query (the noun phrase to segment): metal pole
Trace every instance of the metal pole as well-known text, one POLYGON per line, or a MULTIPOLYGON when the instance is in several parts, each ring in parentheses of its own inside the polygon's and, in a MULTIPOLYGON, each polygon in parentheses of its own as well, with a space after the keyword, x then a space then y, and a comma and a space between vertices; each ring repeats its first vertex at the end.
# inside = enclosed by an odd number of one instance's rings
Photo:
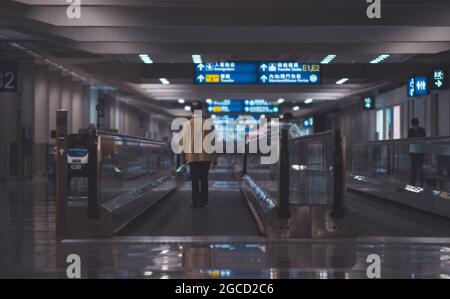
POLYGON ((98 156, 99 154, 99 144, 96 129, 90 128, 88 132, 88 170, 88 206, 87 217, 93 219, 100 217, 99 202, 99 162, 98 156))
POLYGON ((56 209, 56 233, 57 237, 61 237, 65 235, 65 219, 67 205, 68 187, 69 189, 68 180, 68 171, 67 154, 68 146, 67 142, 68 128, 68 115, 67 110, 58 110, 56 114, 56 150, 55 173, 55 187, 56 209))
POLYGON ((344 203, 345 183, 345 179, 344 162, 343 155, 342 140, 340 130, 335 130, 334 135, 333 167, 333 210, 331 215, 336 218, 342 217, 344 214, 344 203))
POLYGON ((290 218, 289 199, 289 195, 290 191, 289 186, 289 173, 290 169, 289 164, 289 133, 287 127, 283 127, 281 132, 280 155, 280 169, 279 182, 279 202, 278 217, 282 219, 286 219, 290 218))
POLYGON ((247 132, 244 136, 244 145, 245 150, 244 152, 243 161, 242 174, 243 176, 247 174, 247 158, 249 149, 248 140, 248 134, 247 132))

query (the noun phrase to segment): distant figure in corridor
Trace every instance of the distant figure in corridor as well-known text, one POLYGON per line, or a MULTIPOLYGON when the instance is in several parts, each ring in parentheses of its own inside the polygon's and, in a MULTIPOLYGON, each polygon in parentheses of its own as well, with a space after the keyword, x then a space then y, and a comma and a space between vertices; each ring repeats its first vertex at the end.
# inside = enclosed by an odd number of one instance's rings
MULTIPOLYGON (((203 146, 200 153, 195 153, 194 148, 194 142, 191 138, 189 142, 190 153, 185 153, 185 162, 189 165, 192 184, 192 208, 206 207, 209 203, 208 195, 208 176, 211 163, 212 161, 215 166, 215 160, 212 154, 205 153, 203 146)), ((189 122, 191 131, 190 134, 194 137, 194 121, 197 116, 194 111, 203 110, 203 103, 199 101, 193 101, 191 104, 191 108, 193 115, 189 122)), ((202 144, 205 137, 213 131, 213 130, 202 130, 202 144)), ((202 115, 202 128, 206 119, 202 115)))
MULTIPOLYGON (((420 186, 424 187, 424 176, 423 172, 424 164, 425 151, 422 144, 409 144, 409 150, 411 162, 410 185, 416 186, 417 171, 419 174, 420 186)), ((413 118, 411 121, 412 128, 409 129, 408 134, 408 138, 421 138, 426 137, 426 130, 419 126, 419 121, 417 118, 413 118)))
POLYGON ((287 126, 289 132, 289 136, 290 138, 294 138, 302 136, 301 132, 298 126, 294 123, 293 122, 293 117, 292 113, 288 112, 285 112, 283 116, 282 123, 285 126, 287 126))

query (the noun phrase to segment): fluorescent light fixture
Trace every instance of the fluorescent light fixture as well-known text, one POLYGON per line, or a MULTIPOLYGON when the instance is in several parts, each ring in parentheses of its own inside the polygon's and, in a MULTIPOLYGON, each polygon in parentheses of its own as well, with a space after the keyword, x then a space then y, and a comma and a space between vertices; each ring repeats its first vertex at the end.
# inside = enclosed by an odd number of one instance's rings
POLYGON ((193 55, 192 56, 193 63, 198 64, 202 63, 202 60, 201 55, 195 54, 193 55))
POLYGON ((299 106, 295 106, 291 109, 294 111, 299 111, 300 109, 300 107, 299 106))
POLYGON ((390 55, 388 54, 383 54, 370 61, 371 64, 377 64, 381 62, 390 57, 390 55))
POLYGON ((178 99, 178 103, 183 104, 185 103, 185 100, 183 99, 178 99))
POLYGON ((184 109, 186 111, 190 111, 191 109, 191 107, 189 106, 185 106, 184 109))
POLYGON ((304 103, 307 104, 311 104, 313 101, 313 99, 311 98, 309 98, 305 100, 304 103))
POLYGON ((277 103, 280 104, 284 103, 286 101, 282 98, 281 98, 277 100, 277 103))
POLYGON ((349 80, 349 78, 343 78, 339 80, 335 83, 339 85, 343 84, 349 80))
POLYGON ((334 60, 336 59, 336 55, 332 54, 331 54, 327 56, 321 61, 321 64, 328 64, 334 60))
POLYGON ((167 85, 171 83, 165 78, 161 78, 159 79, 161 83, 167 85))
POLYGON ((149 56, 148 54, 140 54, 139 56, 142 62, 146 64, 152 64, 153 62, 153 61, 149 56))

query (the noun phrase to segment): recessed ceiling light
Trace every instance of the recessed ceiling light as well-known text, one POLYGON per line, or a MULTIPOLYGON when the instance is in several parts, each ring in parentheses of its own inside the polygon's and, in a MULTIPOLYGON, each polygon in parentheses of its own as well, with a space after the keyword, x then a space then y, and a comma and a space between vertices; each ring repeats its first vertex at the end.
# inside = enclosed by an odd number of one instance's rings
POLYGON ((193 63, 198 64, 202 63, 202 60, 201 55, 195 54, 193 55, 192 56, 193 63))
POLYGON ((294 111, 296 111, 300 110, 300 107, 299 106, 295 106, 291 109, 294 111))
POLYGON ((311 98, 309 98, 305 100, 304 103, 307 104, 311 104, 313 101, 313 99, 311 98))
POLYGON ((146 64, 153 64, 153 60, 150 58, 148 54, 140 54, 139 56, 142 62, 146 64))
POLYGON ((277 103, 280 104, 284 103, 286 101, 282 98, 281 98, 277 100, 277 103))
POLYGON ((191 107, 189 106, 185 106, 184 109, 186 111, 190 111, 191 109, 191 107))
POLYGON ((390 55, 388 54, 383 54, 370 61, 371 64, 377 64, 381 62, 390 57, 390 55))
POLYGON ((183 104, 185 103, 185 100, 183 99, 178 99, 178 103, 183 104))
POLYGON ((321 61, 321 64, 328 64, 334 60, 335 60, 337 56, 333 54, 331 54, 327 56, 321 61))
POLYGON ((161 78, 159 79, 161 83, 167 85, 171 83, 165 78, 161 78))
POLYGON ((343 84, 349 80, 348 78, 343 78, 339 80, 335 83, 339 85, 343 84))

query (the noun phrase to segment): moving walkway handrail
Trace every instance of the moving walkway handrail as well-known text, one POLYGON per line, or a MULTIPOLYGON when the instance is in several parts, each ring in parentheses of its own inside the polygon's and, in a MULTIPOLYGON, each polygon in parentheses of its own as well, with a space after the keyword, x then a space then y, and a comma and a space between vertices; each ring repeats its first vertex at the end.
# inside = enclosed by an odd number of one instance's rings
POLYGON ((406 138, 396 139, 380 140, 376 140, 360 142, 355 143, 352 145, 384 145, 388 144, 405 143, 411 143, 412 141, 421 142, 431 142, 450 141, 450 136, 441 136, 437 137, 422 137, 406 138))
MULTIPOLYGON (((341 134, 339 130, 332 130, 315 134, 293 138, 289 138, 288 126, 284 126, 281 130, 280 148, 279 171, 278 184, 279 188, 278 193, 279 197, 278 206, 278 217, 284 219, 289 218, 290 216, 289 208, 290 204, 290 189, 292 182, 290 179, 291 157, 289 157, 289 145, 298 142, 303 141, 307 142, 311 140, 317 139, 322 137, 331 136, 332 148, 333 153, 331 163, 333 176, 332 205, 332 216, 336 218, 342 217, 344 215, 345 205, 344 201, 345 181, 345 177, 344 160, 341 134)), ((247 161, 248 149, 246 149, 243 162, 243 175, 247 174, 247 161)), ((248 147, 248 142, 245 143, 248 147)), ((260 139, 262 136, 258 136, 260 139)))
POLYGON ((140 142, 150 143, 164 145, 168 144, 169 142, 167 141, 155 139, 144 137, 128 135, 111 132, 107 131, 98 130, 96 131, 97 135, 108 136, 118 137, 123 138, 130 140, 134 140, 140 142))
POLYGON ((165 141, 136 136, 126 135, 105 131, 97 130, 93 129, 88 130, 88 152, 89 150, 88 158, 88 210, 87 217, 91 219, 97 219, 100 215, 100 205, 101 191, 99 186, 101 173, 100 172, 101 142, 102 137, 107 136, 122 138, 126 141, 130 141, 144 144, 161 145, 168 145, 169 143, 165 141))

